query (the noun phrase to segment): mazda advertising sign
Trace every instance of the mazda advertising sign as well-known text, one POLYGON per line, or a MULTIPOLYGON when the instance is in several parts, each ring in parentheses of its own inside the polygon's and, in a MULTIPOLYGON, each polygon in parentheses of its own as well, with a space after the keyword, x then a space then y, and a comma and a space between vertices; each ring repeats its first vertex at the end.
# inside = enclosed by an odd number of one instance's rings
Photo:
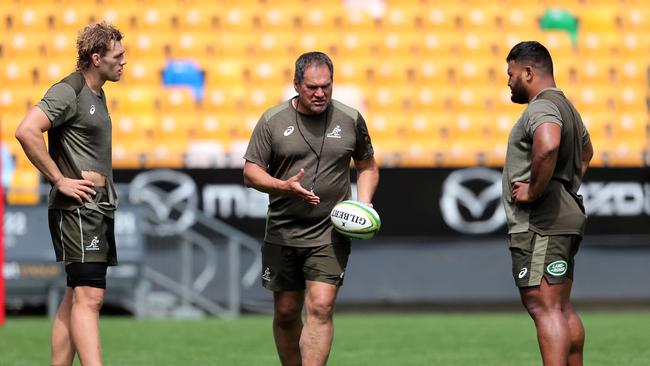
MULTIPOLYGON (((481 167, 452 169, 398 169, 388 168, 380 170, 380 183, 373 202, 382 220, 382 228, 379 237, 448 237, 468 235, 506 235, 505 216, 501 201, 501 170, 481 167)), ((267 195, 243 186, 242 170, 236 169, 202 170, 151 170, 147 171, 123 170, 115 172, 116 182, 130 184, 129 199, 134 203, 143 202, 154 203, 154 214, 163 219, 169 216, 174 206, 195 207, 212 217, 218 218, 255 237, 263 237, 268 200, 267 195)), ((650 169, 593 168, 588 171, 580 193, 583 197, 588 216, 587 234, 650 234, 650 169)), ((181 230, 193 221, 190 211, 182 211, 172 230, 181 230)))

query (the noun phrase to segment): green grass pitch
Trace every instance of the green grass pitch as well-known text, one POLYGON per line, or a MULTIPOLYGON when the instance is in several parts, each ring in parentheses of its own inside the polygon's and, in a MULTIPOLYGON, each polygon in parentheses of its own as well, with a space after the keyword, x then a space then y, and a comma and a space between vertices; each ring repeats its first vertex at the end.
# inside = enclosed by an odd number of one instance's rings
MULTIPOLYGON (((472 365, 516 366, 541 364, 533 323, 523 311, 512 313, 454 313, 370 314, 348 313, 337 315, 335 321, 335 337, 329 365, 342 366, 472 365)), ((202 320, 136 320, 131 317, 101 317, 102 342, 105 365, 205 365, 236 366, 279 365, 274 347, 269 316, 244 316, 235 320, 206 319, 202 320)), ((585 364, 593 366, 618 365, 634 366, 650 365, 650 312, 581 312, 587 332, 585 364)), ((49 360, 49 336, 51 321, 45 318, 10 317, 0 331, 0 366, 47 365, 49 360)))

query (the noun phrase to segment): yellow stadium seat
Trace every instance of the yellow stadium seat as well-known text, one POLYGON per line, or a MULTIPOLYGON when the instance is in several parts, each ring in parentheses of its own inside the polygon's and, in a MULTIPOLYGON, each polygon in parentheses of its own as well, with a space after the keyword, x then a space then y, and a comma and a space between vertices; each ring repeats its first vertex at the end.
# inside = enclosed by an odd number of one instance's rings
MULTIPOLYGON (((603 113, 616 110, 616 100, 610 88, 606 86, 589 85, 577 88, 576 93, 567 93, 568 97, 573 101, 579 111, 585 109, 601 112, 603 113)), ((568 85, 566 90, 571 90, 568 85)))
POLYGON ((582 7, 577 15, 579 20, 580 32, 591 32, 614 33, 616 30, 616 10, 623 6, 618 6, 598 4, 591 4, 588 6, 582 7))
POLYGON ((454 107, 454 92, 448 88, 441 88, 434 84, 429 86, 418 86, 414 87, 412 98, 408 100, 413 104, 414 111, 428 113, 445 113, 451 111, 454 107))
POLYGON ((214 140, 221 141, 231 139, 231 129, 234 122, 232 122, 237 115, 226 115, 221 113, 205 112, 199 115, 193 131, 192 140, 214 140))
POLYGON ((45 34, 50 31, 55 27, 55 19, 53 14, 56 8, 51 4, 42 4, 37 6, 33 5, 14 6, 12 9, 3 9, 3 13, 7 14, 4 18, 7 31, 22 32, 37 34, 45 34))
POLYGON ((368 128, 374 141, 381 141, 386 139, 397 138, 403 139, 406 133, 407 127, 404 121, 397 120, 398 117, 402 117, 399 114, 395 115, 385 112, 369 110, 365 117, 368 128))
POLYGON ((484 63, 490 61, 494 62, 495 61, 503 62, 505 57, 506 51, 501 48, 499 39, 500 35, 496 32, 481 33, 479 30, 475 32, 464 32, 459 35, 457 42, 459 44, 458 51, 459 56, 465 59, 480 61, 484 63))
POLYGON ((379 18, 378 25, 387 32, 393 32, 407 34, 416 32, 418 22, 416 22, 417 14, 421 12, 421 8, 414 6, 410 6, 403 4, 405 5, 387 7, 386 12, 379 18))
POLYGON ((45 56, 46 50, 45 43, 42 36, 36 33, 18 32, 13 32, 2 37, 6 37, 3 48, 3 52, 6 59, 15 60, 19 59, 32 60, 36 60, 40 57, 45 56))
POLYGON ((7 203, 11 205, 33 205, 39 202, 40 173, 34 167, 30 166, 15 170, 13 180, 6 194, 7 203))
POLYGON ((126 52, 127 62, 130 60, 136 60, 141 58, 156 59, 164 59, 171 52, 170 45, 172 34, 167 32, 139 31, 129 37, 124 38, 123 44, 127 51, 126 52))
POLYGON ((258 60, 283 59, 285 54, 294 54, 292 50, 298 41, 298 33, 290 31, 277 31, 273 32, 264 32, 258 35, 258 36, 255 40, 254 52, 258 60))
POLYGON ((144 165, 143 146, 149 146, 151 140, 125 139, 114 140, 112 150, 112 163, 114 169, 141 169, 144 165))
MULTIPOLYGON (((532 3, 522 2, 518 2, 507 7, 501 14, 496 15, 495 20, 497 29, 504 31, 512 32, 514 29, 518 34, 527 33, 538 32, 539 26, 539 19, 546 8, 532 3)), ((535 38, 523 37, 527 39, 537 39, 535 38)))
POLYGON ((421 35, 422 39, 420 47, 420 54, 426 59, 436 60, 441 58, 444 59, 449 59, 458 55, 462 46, 462 44, 458 42, 458 36, 453 34, 452 32, 447 32, 427 31, 421 35))
MULTIPOLYGON (((327 50, 334 49, 339 57, 344 58, 369 57, 378 55, 381 42, 380 33, 363 31, 349 31, 341 34, 333 33, 318 35, 312 35, 315 41, 316 47, 311 49, 318 49, 327 50)), ((303 37, 301 44, 306 45, 307 38, 303 37)))
POLYGON ((153 114, 130 114, 117 112, 112 114, 111 118, 113 126, 112 130, 113 134, 113 141, 133 140, 140 141, 147 141, 152 139, 154 130, 161 128, 160 123, 153 114))
POLYGON ((599 32, 583 32, 585 33, 580 33, 578 37, 579 41, 578 53, 580 57, 599 58, 603 59, 603 56, 612 55, 618 55, 622 40, 619 34, 615 33, 599 32))
POLYGON ((303 21, 302 16, 304 12, 304 8, 300 5, 286 4, 282 5, 274 4, 269 4, 268 8, 262 11, 257 14, 259 29, 269 32, 288 32, 299 31, 303 26, 303 21))
POLYGON ((620 63, 616 63, 617 71, 618 84, 623 85, 636 86, 641 88, 648 87, 650 78, 649 77, 649 69, 650 61, 643 59, 623 59, 620 63))
POLYGON ((435 4, 437 5, 425 8, 420 16, 422 19, 416 19, 416 23, 421 23, 424 30, 428 31, 443 32, 452 32, 458 29, 457 11, 454 7, 441 4, 435 4))
POLYGON ((374 113, 389 113, 401 111, 411 95, 411 91, 409 87, 383 86, 368 86, 374 89, 365 93, 367 100, 368 111, 374 113))
POLYGON ((63 62, 67 62, 73 67, 75 66, 77 54, 76 47, 76 31, 59 31, 57 30, 51 34, 51 40, 45 43, 45 52, 49 61, 63 62))
POLYGON ((441 140, 444 136, 444 131, 447 126, 447 119, 443 116, 422 112, 417 112, 409 116, 410 119, 409 123, 405 124, 405 133, 410 142, 412 139, 429 140, 433 142, 431 143, 441 140))
POLYGON ((166 87, 160 89, 158 93, 158 110, 162 113, 184 113, 191 115, 198 107, 195 99, 193 90, 187 87, 166 87))
POLYGON ((194 126, 198 124, 198 118, 196 114, 178 111, 180 112, 169 112, 157 114, 155 116, 156 123, 155 128, 152 129, 152 138, 158 142, 163 142, 167 141, 171 142, 176 140, 183 141, 187 141, 193 133, 194 126))
POLYGON ((57 7, 56 11, 53 11, 52 15, 53 15, 56 27, 56 31, 61 32, 74 34, 90 23, 92 15, 95 11, 95 6, 82 2, 78 2, 73 5, 71 4, 62 4, 57 7))
POLYGON ((404 57, 403 55, 413 55, 420 51, 421 39, 420 34, 393 32, 386 32, 383 36, 379 38, 376 44, 377 44, 378 55, 389 58, 404 57))
POLYGON ((259 10, 254 4, 243 4, 240 2, 239 2, 225 6, 220 14, 219 21, 219 25, 221 29, 238 33, 250 33, 253 29, 253 20, 259 11, 259 10))
POLYGON ((210 47, 214 47, 213 43, 214 43, 213 37, 209 34, 205 34, 194 32, 189 32, 185 31, 175 34, 171 34, 168 39, 169 50, 168 57, 178 59, 201 59, 206 58, 210 47))
POLYGON ((35 61, 27 59, 23 61, 18 61, 0 62, 0 81, 4 86, 14 85, 26 87, 36 84, 36 81, 34 75, 35 61))
POLYGON ((150 86, 136 86, 125 89, 118 93, 113 93, 108 96, 116 100, 116 108, 130 114, 139 114, 137 113, 146 114, 155 112, 156 92, 159 88, 154 88, 150 86))
POLYGON ((181 141, 175 140, 171 141, 157 142, 153 144, 150 144, 150 149, 144 153, 144 167, 148 169, 155 168, 177 168, 175 169, 183 168, 185 161, 185 154, 188 144, 187 140, 181 141))
POLYGON ((341 21, 342 15, 344 10, 341 7, 338 2, 331 2, 326 4, 317 4, 311 5, 304 10, 302 21, 306 29, 310 29, 311 30, 316 29, 320 32, 340 31, 336 28, 342 23, 341 21))
POLYGON ((390 58, 383 58, 385 59, 378 60, 366 69, 366 79, 367 83, 381 87, 382 86, 389 87, 393 86, 398 87, 403 87, 408 85, 409 80, 407 70, 409 67, 410 60, 406 59, 390 58))
POLYGON ((21 87, 9 87, 6 83, 5 85, 0 91, 0 105, 2 113, 25 114, 30 108, 38 103, 46 91, 36 87, 29 88, 21 87))
POLYGON ((170 19, 171 27, 180 31, 198 33, 196 34, 204 33, 206 34, 217 30, 219 24, 219 8, 217 4, 204 3, 199 6, 197 5, 192 5, 186 6, 172 14, 170 19))
POLYGON ((161 76, 165 61, 164 59, 158 58, 141 58, 139 57, 131 59, 129 54, 127 52, 127 64, 124 69, 124 73, 119 82, 123 83, 127 85, 138 86, 144 85, 149 86, 158 86, 162 84, 161 76))
POLYGON ((498 14, 502 14, 503 8, 499 6, 495 5, 482 4, 481 6, 473 5, 466 6, 464 10, 457 13, 461 21, 461 27, 466 32, 479 32, 483 34, 488 35, 497 30, 497 23, 496 18, 498 14))
POLYGON ((355 11, 343 11, 340 16, 341 26, 343 31, 350 31, 354 32, 361 31, 371 31, 377 28, 378 24, 377 17, 366 10, 358 9, 353 10, 355 11))
POLYGON ((638 31, 646 34, 650 29, 650 9, 644 1, 643 4, 634 4, 631 6, 626 6, 618 8, 619 15, 622 28, 627 31, 638 31))
POLYGON ((416 63, 414 70, 415 81, 417 86, 430 88, 437 85, 444 85, 450 81, 449 78, 450 74, 449 70, 450 64, 439 59, 425 59, 420 62, 416 63))
POLYGON ((614 95, 616 105, 619 111, 627 113, 639 113, 648 111, 648 86, 640 87, 633 85, 618 87, 614 95))

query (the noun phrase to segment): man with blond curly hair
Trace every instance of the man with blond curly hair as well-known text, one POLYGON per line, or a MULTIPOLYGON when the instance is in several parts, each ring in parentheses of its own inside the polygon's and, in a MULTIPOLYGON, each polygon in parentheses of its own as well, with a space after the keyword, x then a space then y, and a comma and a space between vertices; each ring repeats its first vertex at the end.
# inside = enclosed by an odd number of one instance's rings
POLYGON ((99 329, 99 311, 104 300, 107 266, 118 265, 114 234, 114 213, 117 203, 112 176, 112 128, 105 95, 102 87, 106 81, 119 81, 126 61, 121 41, 123 34, 111 25, 102 22, 85 27, 77 37, 77 70, 50 88, 40 102, 29 110, 16 130, 16 135, 26 155, 52 185, 48 201, 49 225, 57 261, 64 262, 67 279, 67 287, 53 325, 51 343, 51 365, 71 365, 76 354, 84 366, 102 365, 99 329), (48 147, 42 135, 48 131, 48 147))

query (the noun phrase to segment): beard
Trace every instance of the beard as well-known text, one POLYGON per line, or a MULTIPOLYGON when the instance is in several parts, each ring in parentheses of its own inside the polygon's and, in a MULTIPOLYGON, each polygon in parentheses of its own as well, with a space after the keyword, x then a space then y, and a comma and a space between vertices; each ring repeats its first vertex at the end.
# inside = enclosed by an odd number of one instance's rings
POLYGON ((511 88, 511 101, 518 104, 526 104, 528 101, 528 93, 524 86, 523 82, 519 79, 514 82, 511 88))

